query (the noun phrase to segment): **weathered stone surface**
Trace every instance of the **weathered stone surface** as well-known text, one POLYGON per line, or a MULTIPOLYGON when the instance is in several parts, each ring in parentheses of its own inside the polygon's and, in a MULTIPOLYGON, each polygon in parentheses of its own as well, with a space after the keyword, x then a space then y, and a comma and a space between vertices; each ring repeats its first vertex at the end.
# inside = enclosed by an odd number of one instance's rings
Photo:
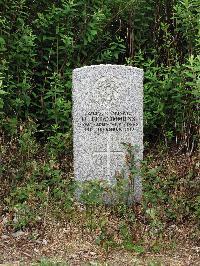
MULTIPOLYGON (((126 158, 126 149, 122 143, 130 144, 133 146, 137 145, 138 149, 135 156, 138 160, 142 159, 143 153, 143 70, 134 67, 117 65, 94 65, 75 69, 73 72, 73 127, 74 137, 73 141, 74 145, 74 166, 75 178, 80 181, 84 181, 94 179, 104 179, 113 184, 115 181, 115 175, 123 169, 126 169, 125 156, 126 158)), ((141 181, 139 176, 135 180, 135 197, 138 202, 141 195, 141 181)))

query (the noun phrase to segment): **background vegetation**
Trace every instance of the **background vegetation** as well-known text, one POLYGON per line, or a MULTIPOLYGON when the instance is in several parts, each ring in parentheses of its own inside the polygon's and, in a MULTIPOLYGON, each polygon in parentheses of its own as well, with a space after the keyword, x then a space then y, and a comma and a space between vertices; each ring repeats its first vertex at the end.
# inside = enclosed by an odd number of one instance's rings
MULTIPOLYGON (((10 221, 17 229, 41 221, 39 213, 47 214, 50 205, 56 203, 55 212, 60 213, 60 209, 71 215, 75 209, 72 195, 74 187, 71 169, 72 154, 71 87, 71 75, 74 68, 86 65, 105 63, 116 64, 124 64, 143 68, 145 73, 144 86, 144 129, 146 142, 150 147, 157 145, 158 158, 168 155, 168 148, 173 144, 172 152, 185 152, 190 156, 183 171, 178 161, 183 160, 176 156, 175 162, 170 170, 168 162, 155 164, 155 153, 152 157, 152 149, 146 158, 146 169, 143 174, 145 181, 144 217, 157 232, 165 227, 165 223, 195 220, 200 217, 200 201, 198 187, 198 158, 195 154, 198 150, 199 133, 200 59, 200 41, 199 37, 200 23, 200 6, 198 0, 126 0, 42 0, 38 1, 28 0, 5 0, 0 2, 1 6, 0 29, 0 50, 1 54, 0 77, 0 122, 2 162, 0 171, 1 177, 0 199, 2 203, 1 214, 10 213, 10 221), (177 164, 181 169, 172 171, 177 164), (158 174, 159 165, 163 166, 158 174)), ((125 222, 120 229, 125 246, 143 251, 141 246, 131 246, 133 228, 136 222, 127 210, 125 222)), ((102 226, 100 244, 106 236, 105 222, 102 226)), ((125 215, 122 208, 116 210, 119 215, 125 215)), ((86 214, 91 219, 92 212, 88 208, 86 214)), ((91 196, 95 197, 100 189, 91 196)))
POLYGON ((115 0, 51 1, 5 0, 1 6, 1 36, 0 40, 1 58, 1 123, 5 131, 11 135, 15 134, 21 123, 28 120, 34 121, 37 125, 38 138, 50 136, 54 132, 52 125, 57 132, 69 132, 71 128, 71 77, 73 68, 94 64, 105 63, 133 65, 145 69, 145 102, 145 136, 151 136, 155 139, 163 138, 167 141, 173 139, 190 149, 195 145, 198 131, 199 91, 199 71, 200 65, 199 14, 200 8, 198 0, 169 1, 161 0, 154 1, 134 0, 125 1, 115 0))

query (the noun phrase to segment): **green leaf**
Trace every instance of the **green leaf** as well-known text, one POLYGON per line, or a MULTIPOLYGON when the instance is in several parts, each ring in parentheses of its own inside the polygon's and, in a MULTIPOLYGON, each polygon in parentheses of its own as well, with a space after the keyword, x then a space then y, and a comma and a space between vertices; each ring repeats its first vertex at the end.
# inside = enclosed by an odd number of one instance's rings
POLYGON ((0 95, 2 95, 9 94, 9 93, 5 91, 0 89, 0 95))

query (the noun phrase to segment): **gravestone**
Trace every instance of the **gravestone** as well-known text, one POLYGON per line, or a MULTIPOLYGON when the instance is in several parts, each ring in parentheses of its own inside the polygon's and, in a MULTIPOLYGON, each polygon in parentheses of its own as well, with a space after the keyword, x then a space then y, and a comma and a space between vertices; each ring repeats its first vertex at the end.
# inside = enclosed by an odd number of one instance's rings
MULTIPOLYGON (((75 179, 82 182, 96 179, 103 180, 107 180, 111 185, 115 183, 115 178, 116 174, 127 168, 126 161, 126 148, 123 143, 138 147, 134 155, 137 162, 143 158, 143 70, 136 67, 116 65, 94 65, 75 69, 73 72, 73 135, 74 167, 75 179)), ((142 186, 140 176, 136 176, 134 182, 134 196, 136 201, 141 201, 142 186)))

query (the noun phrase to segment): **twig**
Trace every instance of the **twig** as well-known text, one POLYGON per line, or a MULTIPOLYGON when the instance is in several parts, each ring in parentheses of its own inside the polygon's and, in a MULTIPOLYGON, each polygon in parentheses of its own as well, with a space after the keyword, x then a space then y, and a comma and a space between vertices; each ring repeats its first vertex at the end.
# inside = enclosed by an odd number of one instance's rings
POLYGON ((48 206, 49 198, 49 190, 50 190, 48 185, 47 192, 47 198, 45 210, 44 219, 43 225, 45 228, 46 224, 47 210, 48 206))

